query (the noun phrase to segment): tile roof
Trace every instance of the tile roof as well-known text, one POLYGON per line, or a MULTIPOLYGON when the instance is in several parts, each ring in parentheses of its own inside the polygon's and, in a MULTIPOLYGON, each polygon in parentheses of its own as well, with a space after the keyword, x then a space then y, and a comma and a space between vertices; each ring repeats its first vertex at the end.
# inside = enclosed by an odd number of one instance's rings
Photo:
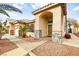
POLYGON ((41 10, 48 8, 57 4, 59 3, 50 3, 46 5, 40 8, 39 8, 31 13, 33 13, 33 14, 41 10))
MULTIPOLYGON (((51 4, 49 4, 37 9, 38 10, 33 11, 32 14, 34 14, 34 15, 42 11, 52 7, 58 6, 60 4, 60 5, 63 4, 63 6, 66 7, 64 6, 66 3, 49 3, 51 4)), ((63 10, 64 9, 66 8, 63 8, 63 10)))

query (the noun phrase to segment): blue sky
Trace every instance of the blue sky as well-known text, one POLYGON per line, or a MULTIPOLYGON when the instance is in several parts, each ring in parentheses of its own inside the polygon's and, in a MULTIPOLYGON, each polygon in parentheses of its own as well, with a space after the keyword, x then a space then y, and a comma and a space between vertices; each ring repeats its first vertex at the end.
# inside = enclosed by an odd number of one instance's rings
MULTIPOLYGON (((41 4, 43 3, 12 3, 14 4, 9 3, 9 4, 14 6, 20 9, 23 13, 23 14, 13 12, 9 12, 8 10, 8 12, 11 17, 9 18, 15 19, 34 19, 35 17, 36 16, 32 15, 32 11, 33 11, 45 5, 48 5, 45 3, 41 4)), ((67 3, 67 17, 70 18, 77 19, 79 22, 79 3, 67 3)), ((7 16, 0 14, 0 19, 3 19, 8 18, 7 16)))
POLYGON ((78 20, 79 22, 79 3, 71 3, 67 4, 67 16, 68 18, 72 18, 78 20))

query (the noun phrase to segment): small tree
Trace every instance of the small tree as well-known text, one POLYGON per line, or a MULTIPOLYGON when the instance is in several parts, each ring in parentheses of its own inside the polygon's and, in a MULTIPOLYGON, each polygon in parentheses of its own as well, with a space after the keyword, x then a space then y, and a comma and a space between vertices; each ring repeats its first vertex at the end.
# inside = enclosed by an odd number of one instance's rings
POLYGON ((28 32, 28 26, 29 28, 28 24, 24 24, 23 26, 20 26, 20 30, 22 35, 22 37, 26 37, 26 33, 28 32))
POLYGON ((0 21, 0 40, 2 36, 5 32, 5 30, 2 26, 2 23, 0 21))
POLYGON ((75 23, 74 26, 77 30, 77 32, 79 28, 79 24, 77 23, 75 23))
POLYGON ((79 25, 77 20, 72 20, 72 24, 73 24, 75 29, 78 31, 79 27, 79 25))
POLYGON ((77 31, 78 31, 79 27, 78 21, 74 19, 70 19, 70 17, 67 21, 69 29, 70 28, 72 24, 74 27, 73 29, 77 31))

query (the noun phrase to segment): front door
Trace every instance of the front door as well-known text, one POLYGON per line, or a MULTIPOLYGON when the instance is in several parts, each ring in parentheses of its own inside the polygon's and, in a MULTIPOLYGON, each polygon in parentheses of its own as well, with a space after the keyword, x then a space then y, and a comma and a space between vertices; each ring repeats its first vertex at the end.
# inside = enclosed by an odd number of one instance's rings
POLYGON ((48 36, 50 36, 51 38, 52 34, 52 25, 48 25, 48 36))

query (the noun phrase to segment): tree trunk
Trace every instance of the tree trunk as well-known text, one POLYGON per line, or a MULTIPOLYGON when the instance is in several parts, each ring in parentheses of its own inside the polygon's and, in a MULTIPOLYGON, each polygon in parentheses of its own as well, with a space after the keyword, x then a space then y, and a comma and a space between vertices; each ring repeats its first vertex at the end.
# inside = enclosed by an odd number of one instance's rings
POLYGON ((2 37, 2 34, 0 34, 0 41, 2 37))

